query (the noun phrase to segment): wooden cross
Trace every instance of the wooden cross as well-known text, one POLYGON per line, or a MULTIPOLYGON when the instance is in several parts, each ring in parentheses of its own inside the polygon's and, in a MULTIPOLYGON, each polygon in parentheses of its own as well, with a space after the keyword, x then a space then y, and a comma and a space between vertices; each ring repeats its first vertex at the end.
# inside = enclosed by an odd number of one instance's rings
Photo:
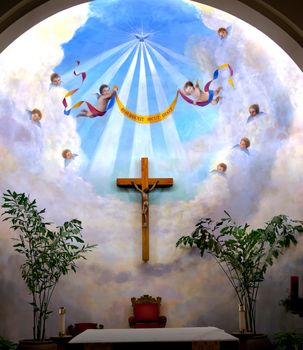
POLYGON ((142 201, 142 260, 146 263, 149 259, 149 208, 148 195, 154 188, 159 187, 168 187, 173 185, 173 178, 149 178, 148 173, 148 158, 144 156, 141 160, 141 178, 117 178, 117 186, 122 187, 131 187, 137 190, 141 193, 142 201))

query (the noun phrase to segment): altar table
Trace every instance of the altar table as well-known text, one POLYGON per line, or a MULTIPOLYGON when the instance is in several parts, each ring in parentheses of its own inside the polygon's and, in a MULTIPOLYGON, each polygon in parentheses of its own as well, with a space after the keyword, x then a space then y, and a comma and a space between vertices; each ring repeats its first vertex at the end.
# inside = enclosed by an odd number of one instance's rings
POLYGON ((82 344, 82 349, 87 350, 106 350, 133 349, 138 350, 155 349, 159 350, 163 349, 186 350, 238 350, 239 346, 239 339, 227 333, 223 330, 213 327, 192 327, 190 328, 156 328, 134 329, 90 329, 85 331, 72 339, 68 344, 82 344))

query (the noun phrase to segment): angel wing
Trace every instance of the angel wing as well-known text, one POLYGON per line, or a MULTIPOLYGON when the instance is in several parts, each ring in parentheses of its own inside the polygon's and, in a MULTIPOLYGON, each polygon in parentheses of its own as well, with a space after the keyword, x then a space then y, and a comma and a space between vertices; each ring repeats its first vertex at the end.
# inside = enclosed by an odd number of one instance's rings
POLYGON ((71 159, 64 159, 64 163, 65 169, 75 158, 76 156, 77 158, 78 154, 73 154, 71 159))
POLYGON ((92 93, 92 95, 96 96, 97 99, 100 99, 98 98, 102 95, 97 92, 96 93, 92 93))
POLYGON ((227 33, 229 34, 226 36, 230 38, 232 36, 233 32, 233 25, 230 25, 226 27, 227 33))

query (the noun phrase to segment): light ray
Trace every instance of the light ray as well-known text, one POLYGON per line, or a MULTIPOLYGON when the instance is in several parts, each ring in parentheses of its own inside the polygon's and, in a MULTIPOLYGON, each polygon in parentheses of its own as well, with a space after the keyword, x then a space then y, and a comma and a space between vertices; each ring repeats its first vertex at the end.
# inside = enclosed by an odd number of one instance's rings
MULTIPOLYGON (((94 92, 100 91, 99 90, 100 82, 103 82, 109 84, 112 80, 115 75, 119 70, 123 64, 128 58, 131 54, 135 48, 137 44, 135 40, 135 44, 134 44, 127 49, 117 60, 114 65, 111 65, 98 79, 94 84, 89 87, 89 91, 94 92)), ((84 94, 88 91, 87 90, 83 90, 83 94, 84 94)))
MULTIPOLYGON (((177 69, 164 58, 158 51, 153 48, 148 44, 147 45, 149 49, 153 54, 161 65, 169 75, 178 88, 182 88, 184 84, 188 79, 177 69)), ((205 117, 205 113, 203 108, 199 107, 195 107, 195 113, 197 113, 202 116, 205 117)))
MULTIPOLYGON (((101 138, 98 146, 96 154, 91 163, 91 167, 89 171, 89 175, 92 181, 98 188, 103 187, 104 189, 108 188, 109 189, 112 182, 111 175, 112 175, 119 145, 120 136, 125 118, 122 117, 117 105, 115 105, 101 138), (102 171, 102 184, 97 182, 97 179, 99 179, 102 171)), ((135 54, 126 75, 123 83, 119 92, 119 96, 122 101, 127 101, 129 96, 134 73, 138 60, 139 46, 137 46, 135 54)))
POLYGON ((154 49, 151 45, 147 44, 148 49, 149 49, 157 59, 158 61, 162 66, 168 73, 173 82, 177 85, 176 86, 180 87, 187 81, 187 77, 182 74, 178 68, 167 61, 158 51, 154 49))
MULTIPOLYGON (((136 43, 136 40, 131 40, 123 44, 117 46, 89 60, 85 61, 81 61, 81 65, 79 68, 80 71, 84 71, 87 72, 107 59, 120 51, 133 45, 136 43)), ((62 74, 61 78, 63 83, 68 83, 69 85, 71 81, 75 79, 75 77, 72 73, 71 71, 70 71, 63 74, 62 74)), ((74 69, 78 72, 77 68, 74 69)))
MULTIPOLYGON (((178 160, 179 168, 185 170, 186 166, 186 158, 185 153, 180 140, 173 118, 173 113, 169 117, 161 122, 164 136, 167 148, 172 160, 178 160)), ((167 101, 165 92, 154 64, 146 46, 144 46, 145 52, 151 73, 153 83, 155 91, 158 110, 160 111, 166 108, 170 103, 167 101)))
MULTIPOLYGON (((142 124, 136 123, 135 127, 131 159, 130 170, 129 176, 135 176, 136 166, 139 159, 144 156, 151 158, 153 158, 153 153, 151 135, 150 124, 142 124)), ((145 115, 149 115, 149 110, 147 89, 146 72, 144 58, 143 47, 145 47, 145 42, 139 42, 140 50, 140 68, 139 72, 138 93, 137 104, 136 109, 136 113, 145 115)))
POLYGON ((149 40, 149 44, 150 44, 154 47, 156 47, 164 52, 173 58, 179 61, 188 65, 195 65, 195 62, 189 58, 188 58, 173 51, 161 45, 156 43, 153 41, 149 40))
MULTIPOLYGON (((182 74, 164 57, 156 50, 147 44, 149 50, 152 52, 154 56, 160 64, 169 75, 174 83, 175 83, 177 87, 182 89, 184 84, 188 79, 182 74)), ((216 109, 211 110, 207 109, 207 113, 204 107, 197 107, 195 108, 191 108, 192 112, 197 114, 204 126, 208 130, 213 126, 213 121, 217 118, 215 117, 216 109)))
MULTIPOLYGON (((134 49, 135 49, 136 45, 132 45, 116 62, 115 65, 110 66, 99 79, 98 82, 95 83, 90 90, 93 91, 99 91, 99 87, 101 81, 102 82, 110 83, 114 76, 125 62, 131 54, 134 49)), ((81 123, 80 128, 82 136, 86 137, 86 135, 90 130, 94 128, 94 124, 96 124, 97 120, 92 120, 90 119, 88 124, 87 120, 85 121, 82 120, 82 125, 81 123)), ((108 118, 110 112, 104 116, 104 118, 108 118)), ((97 101, 97 97, 96 95, 96 99, 97 101)))

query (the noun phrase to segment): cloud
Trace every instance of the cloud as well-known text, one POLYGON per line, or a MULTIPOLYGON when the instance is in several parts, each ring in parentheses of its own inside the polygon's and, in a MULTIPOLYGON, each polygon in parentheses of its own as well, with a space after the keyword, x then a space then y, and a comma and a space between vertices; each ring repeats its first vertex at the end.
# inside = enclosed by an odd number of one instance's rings
POLYGON ((87 19, 88 5, 69 9, 47 19, 22 35, 1 54, 0 61, 3 72, 3 83, 0 88, 0 98, 3 102, 0 108, 0 120, 7 125, 7 129, 1 128, 0 132, 1 138, 9 150, 11 157, 15 157, 15 164, 34 172, 46 166, 46 172, 51 168, 56 172, 55 167, 62 167, 61 151, 63 147, 72 147, 75 151, 79 151, 80 143, 76 130, 76 125, 74 121, 63 116, 62 109, 62 97, 66 93, 63 88, 49 90, 49 77, 55 67, 63 57, 62 43, 71 39, 76 29, 83 25, 87 19), (41 129, 31 121, 28 111, 35 108, 40 109, 43 116, 41 129), (22 57, 19 56, 22 51, 22 57))
MULTIPOLYGON (((198 3, 194 3, 194 5, 200 12, 201 19, 206 26, 211 29, 215 31, 216 31, 221 27, 222 27, 226 28, 232 26, 232 31, 236 30, 234 28, 239 26, 240 22, 244 23, 244 26, 247 26, 248 24, 243 22, 234 16, 226 12, 214 8, 210 6, 198 3)), ((187 0, 183 0, 187 2, 189 1, 187 0)))
MULTIPOLYGON (((216 11, 201 14, 203 21, 214 30, 212 40, 203 42, 198 35, 190 39, 186 49, 207 78, 211 78, 214 68, 223 63, 230 63, 234 69, 235 89, 228 85, 223 71, 219 81, 224 87, 220 104, 212 107, 218 109, 219 117, 215 131, 210 135, 204 135, 184 144, 195 192, 189 199, 154 204, 155 193, 150 194, 150 263, 144 264, 141 260, 141 202, 126 194, 123 200, 113 195, 97 195, 89 182, 79 176, 79 170, 87 160, 81 152, 81 144, 75 119, 63 115, 62 99, 66 91, 63 87, 49 90, 49 75, 63 58, 62 44, 72 38, 76 30, 87 21, 88 5, 82 5, 50 18, 27 32, 1 54, 0 59, 3 75, 3 83, 0 87, 0 123, 5 126, 0 128, 0 190, 12 189, 28 193, 37 200, 40 208, 47 208, 46 218, 58 225, 73 218, 79 218, 83 225, 83 235, 86 241, 99 244, 87 260, 80 263, 76 279, 73 274, 60 281, 54 305, 67 303, 70 320, 79 320, 86 317, 88 321, 103 321, 109 327, 126 326, 131 297, 147 293, 163 296, 164 312, 170 313, 170 326, 198 325, 202 322, 220 322, 220 312, 214 317, 212 300, 224 300, 221 287, 226 283, 225 276, 220 274, 214 261, 206 258, 201 261, 197 252, 186 253, 183 249, 174 247, 178 238, 191 233, 198 219, 203 216, 221 217, 225 208, 241 220, 250 220, 257 226, 274 213, 282 211, 300 217, 302 213, 302 123, 302 74, 293 63, 285 59, 279 48, 257 31, 251 36, 252 28, 216 11), (222 161, 228 165, 226 177, 211 175, 198 177, 201 164, 210 164, 206 174, 222 161), (266 114, 250 124, 246 123, 248 115, 248 105, 257 102, 266 114), (214 32, 218 25, 234 25, 232 37, 221 43, 214 32), (251 139, 250 157, 231 148, 245 135, 251 139), (37 107, 42 111, 41 129, 31 122, 27 110, 37 107), (61 152, 67 148, 80 155, 65 169, 61 152), (21 51, 22 59, 16 59, 21 51)), ((9 288, 16 283, 11 278, 18 274, 16 264, 6 260, 11 252, 10 232, 6 224, 1 222, 2 239, 1 269, 5 270, 4 279, 9 288)), ((233 304, 222 305, 224 315, 232 314, 233 304)), ((3 300, 9 298, 10 289, 3 293, 3 300)), ((53 318, 53 335, 56 330, 57 321, 53 318)), ((227 296, 231 299, 233 295, 230 288, 227 296)))

